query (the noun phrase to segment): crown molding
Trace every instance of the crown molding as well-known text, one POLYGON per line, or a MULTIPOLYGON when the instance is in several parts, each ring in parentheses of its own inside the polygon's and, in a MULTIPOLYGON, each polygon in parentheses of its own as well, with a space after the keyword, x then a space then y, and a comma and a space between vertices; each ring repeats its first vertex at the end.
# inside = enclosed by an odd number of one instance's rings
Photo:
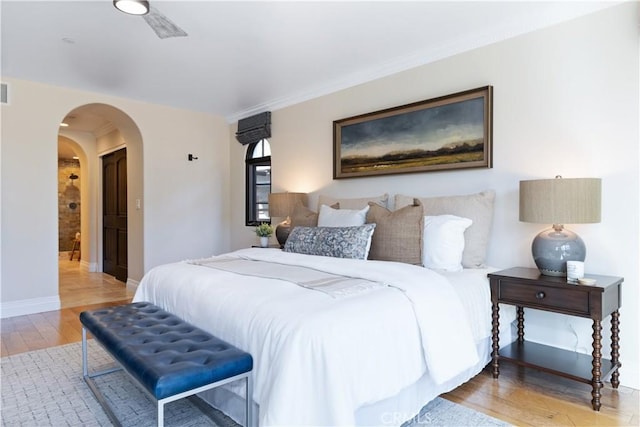
POLYGON ((362 70, 334 80, 312 87, 308 90, 302 91, 250 107, 251 108, 233 113, 224 117, 230 124, 242 118, 264 111, 274 111, 352 87, 435 62, 442 59, 483 47, 542 29, 608 8, 623 2, 617 1, 608 2, 584 2, 579 10, 569 9, 561 13, 550 15, 533 22, 525 16, 518 20, 513 20, 501 26, 489 28, 482 34, 472 34, 401 57, 396 58, 373 68, 362 70))

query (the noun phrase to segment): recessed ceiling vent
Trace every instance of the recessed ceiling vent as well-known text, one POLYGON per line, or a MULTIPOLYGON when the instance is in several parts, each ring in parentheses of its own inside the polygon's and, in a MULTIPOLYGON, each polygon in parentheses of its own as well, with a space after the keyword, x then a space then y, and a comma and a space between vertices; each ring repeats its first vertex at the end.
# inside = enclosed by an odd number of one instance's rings
POLYGON ((0 83, 0 103, 3 104, 8 104, 8 85, 5 83, 0 83))

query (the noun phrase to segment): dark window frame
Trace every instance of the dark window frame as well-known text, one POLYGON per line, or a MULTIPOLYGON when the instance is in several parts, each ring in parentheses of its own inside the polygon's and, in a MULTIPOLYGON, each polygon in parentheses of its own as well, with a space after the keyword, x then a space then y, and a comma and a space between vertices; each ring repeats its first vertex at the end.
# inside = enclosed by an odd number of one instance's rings
POLYGON ((258 167, 268 166, 271 170, 271 156, 253 157, 256 147, 264 141, 268 144, 268 140, 262 140, 248 145, 245 158, 245 182, 246 186, 245 193, 245 199, 246 203, 245 212, 245 220, 246 226, 256 226, 263 222, 271 224, 271 219, 260 219, 258 215, 257 200, 258 193, 257 188, 268 185, 269 189, 268 193, 271 193, 271 172, 268 184, 261 184, 257 182, 257 171, 258 167))

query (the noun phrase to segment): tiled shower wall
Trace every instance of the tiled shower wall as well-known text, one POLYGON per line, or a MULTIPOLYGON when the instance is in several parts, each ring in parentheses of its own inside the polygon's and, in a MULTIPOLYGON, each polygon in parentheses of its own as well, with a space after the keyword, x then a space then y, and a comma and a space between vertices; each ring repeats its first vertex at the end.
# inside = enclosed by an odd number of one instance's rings
POLYGON ((59 226, 59 251, 72 251, 76 233, 80 231, 80 211, 81 207, 80 192, 80 165, 78 160, 68 159, 58 159, 58 204, 59 226), (69 179, 72 173, 79 177, 74 180, 69 179))

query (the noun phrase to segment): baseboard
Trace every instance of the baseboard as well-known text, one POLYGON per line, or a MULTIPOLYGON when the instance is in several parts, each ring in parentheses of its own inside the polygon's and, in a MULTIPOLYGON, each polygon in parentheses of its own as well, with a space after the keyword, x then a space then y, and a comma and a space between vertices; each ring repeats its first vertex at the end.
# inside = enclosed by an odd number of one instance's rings
MULTIPOLYGON (((626 360, 623 358, 622 362, 622 366, 620 370, 620 381, 621 385, 632 388, 636 390, 640 390, 640 364, 635 360, 626 360)), ((621 347, 621 352, 625 348, 621 347)))
POLYGON ((126 285, 127 290, 134 292, 136 291, 140 283, 139 281, 134 280, 130 278, 127 278, 126 285))
POLYGON ((97 263, 93 263, 86 261, 82 260, 84 261, 81 261, 80 266, 83 271, 90 272, 98 272, 97 265, 97 263))
POLYGON ((49 311, 60 310, 61 306, 59 296, 55 296, 14 301, 5 302, 0 305, 0 318, 5 318, 49 311))

